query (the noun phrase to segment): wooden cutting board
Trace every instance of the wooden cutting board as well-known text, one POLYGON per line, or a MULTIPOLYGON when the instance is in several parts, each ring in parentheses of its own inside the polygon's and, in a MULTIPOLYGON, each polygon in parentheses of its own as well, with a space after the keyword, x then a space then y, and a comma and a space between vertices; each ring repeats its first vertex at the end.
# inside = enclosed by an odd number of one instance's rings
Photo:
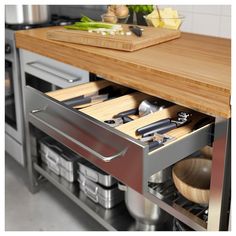
MULTIPOLYGON (((176 30, 172 30, 159 28, 149 27, 142 26, 143 30, 143 33, 141 37, 137 37, 137 36, 133 34, 129 36, 127 35, 102 35, 94 32, 90 33, 86 31, 74 30, 65 29, 65 28, 50 30, 47 33, 47 38, 51 40, 61 41, 66 42, 93 46, 114 49, 126 51, 133 51, 168 41, 180 37, 180 31, 176 30)), ((128 31, 128 25, 123 25, 124 31, 128 31)))

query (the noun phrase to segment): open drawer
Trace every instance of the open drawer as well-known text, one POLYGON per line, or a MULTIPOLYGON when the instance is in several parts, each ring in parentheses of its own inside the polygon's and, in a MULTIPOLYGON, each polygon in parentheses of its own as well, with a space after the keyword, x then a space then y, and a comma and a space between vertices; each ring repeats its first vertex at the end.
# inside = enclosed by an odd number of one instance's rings
MULTIPOLYGON (((91 102, 90 106, 77 108, 66 105, 63 101, 76 97, 80 97, 86 94, 95 94, 108 86, 117 86, 109 81, 99 81, 85 84, 44 94, 30 87, 25 87, 26 101, 26 111, 28 119, 33 125, 79 154, 103 170, 137 191, 141 193, 147 189, 147 182, 150 176, 159 171, 171 165, 197 150, 209 144, 212 136, 212 123, 206 124, 195 129, 196 125, 205 115, 174 104, 168 106, 161 110, 142 117, 135 115, 132 116, 133 121, 113 127, 103 122, 108 119, 112 119, 114 115, 125 110, 137 108, 141 101, 146 100, 160 99, 138 92, 132 92, 125 95, 121 93, 121 96, 101 102, 91 102), (140 141, 138 136, 135 131, 139 128, 159 120, 166 118, 174 118, 179 111, 187 111, 192 113, 191 122, 183 126, 167 132, 167 135, 173 138, 162 146, 150 150, 149 145, 145 142, 140 141)), ((122 89, 123 90, 122 86, 116 85, 122 89)))

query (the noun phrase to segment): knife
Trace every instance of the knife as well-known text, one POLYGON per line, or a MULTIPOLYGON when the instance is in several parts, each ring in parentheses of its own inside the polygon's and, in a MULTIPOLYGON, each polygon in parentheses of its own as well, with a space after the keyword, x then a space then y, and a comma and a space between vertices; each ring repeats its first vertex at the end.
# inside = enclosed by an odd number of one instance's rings
POLYGON ((136 26, 129 26, 130 31, 136 35, 136 36, 141 37, 142 35, 142 29, 140 27, 136 26))

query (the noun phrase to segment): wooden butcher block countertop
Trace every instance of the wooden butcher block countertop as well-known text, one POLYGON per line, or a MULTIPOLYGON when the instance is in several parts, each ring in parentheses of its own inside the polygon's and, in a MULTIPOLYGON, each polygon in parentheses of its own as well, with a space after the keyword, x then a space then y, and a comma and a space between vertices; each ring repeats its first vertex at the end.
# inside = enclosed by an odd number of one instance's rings
POLYGON ((47 31, 56 28, 54 27, 19 31, 16 34, 16 47, 28 50, 89 71, 97 74, 111 81, 133 88, 151 95, 157 96, 176 103, 213 116, 218 116, 228 118, 231 116, 230 100, 231 92, 231 40, 186 33, 182 33, 181 38, 133 52, 126 52, 109 49, 67 43, 48 40, 46 36, 47 31))

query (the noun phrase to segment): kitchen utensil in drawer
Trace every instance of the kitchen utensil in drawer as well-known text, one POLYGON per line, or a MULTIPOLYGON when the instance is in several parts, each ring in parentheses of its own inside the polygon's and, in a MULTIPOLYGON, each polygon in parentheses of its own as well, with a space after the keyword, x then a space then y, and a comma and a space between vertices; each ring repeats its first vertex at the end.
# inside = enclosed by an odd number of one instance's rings
POLYGON ((155 133, 151 136, 148 136, 140 138, 140 141, 145 142, 147 142, 149 146, 149 150, 159 147, 163 146, 163 145, 168 143, 169 142, 174 140, 175 138, 172 137, 168 135, 164 134, 155 133))
POLYGON ((66 101, 64 101, 65 104, 72 107, 82 105, 100 101, 100 102, 104 101, 108 99, 108 94, 105 94, 101 95, 97 95, 86 97, 80 97, 72 99, 70 99, 66 101))
POLYGON ((177 117, 173 119, 169 118, 163 119, 156 122, 150 124, 141 128, 137 129, 136 132, 138 135, 142 135, 142 137, 146 137, 152 135, 156 133, 159 134, 163 134, 173 129, 180 127, 189 123, 190 121, 191 123, 190 117, 193 115, 189 113, 181 111, 177 113, 177 117))
POLYGON ((131 115, 138 115, 138 109, 136 108, 131 109, 126 111, 123 111, 113 116, 113 118, 120 118, 125 117, 131 115))
POLYGON ((92 181, 100 184, 104 186, 109 187, 117 183, 117 180, 110 175, 101 170, 92 164, 88 162, 86 162, 80 163, 82 162, 78 163, 79 167, 79 172, 83 174, 86 178, 91 180, 92 181))
POLYGON ((136 133, 139 135, 144 135, 142 134, 147 133, 153 130, 154 130, 159 127, 165 126, 170 123, 170 119, 168 117, 167 119, 163 119, 156 122, 150 124, 146 126, 142 127, 138 129, 137 129, 136 133))
POLYGON ((117 86, 110 85, 93 92, 89 93, 72 98, 64 100, 63 101, 64 104, 68 106, 73 107, 80 108, 77 106, 80 106, 86 104, 97 102, 101 102, 106 100, 124 95, 133 91, 133 90, 128 88, 122 87, 117 85, 117 86))
POLYGON ((141 102, 138 109, 139 111, 139 116, 141 117, 147 115, 151 113, 155 113, 154 112, 162 110, 164 107, 165 106, 160 106, 153 104, 150 102, 146 100, 145 100, 141 102))
POLYGON ((124 194, 118 189, 117 185, 113 185, 112 187, 107 188, 95 183, 88 179, 81 173, 79 172, 78 182, 80 183, 80 189, 93 201, 100 204, 101 205, 105 208, 111 208, 120 203, 123 199, 124 194))
POLYGON ((178 162, 179 163, 175 164, 172 170, 172 175, 174 183, 178 191, 187 199, 193 202, 200 204, 208 204, 209 198, 209 194, 211 174, 211 169, 212 161, 201 157, 191 157, 178 162))
POLYGON ((112 127, 116 127, 124 123, 123 117, 121 118, 116 118, 108 120, 106 120, 103 122, 110 126, 112 127))

